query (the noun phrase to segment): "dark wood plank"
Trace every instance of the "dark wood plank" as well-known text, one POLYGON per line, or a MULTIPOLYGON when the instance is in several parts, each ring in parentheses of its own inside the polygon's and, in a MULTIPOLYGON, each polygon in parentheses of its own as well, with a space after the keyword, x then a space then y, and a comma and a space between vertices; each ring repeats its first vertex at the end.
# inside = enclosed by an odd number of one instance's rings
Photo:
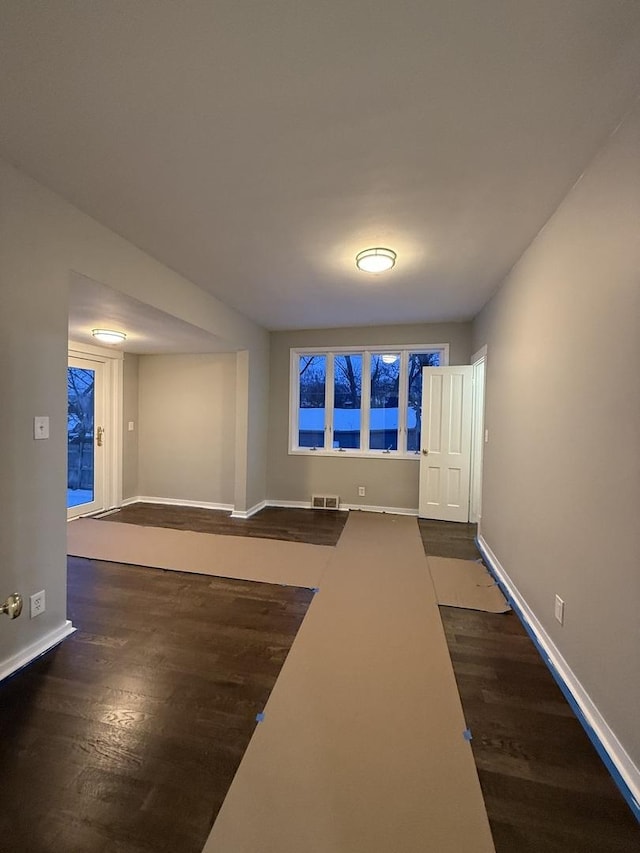
POLYGON ((312 597, 307 590, 69 558, 69 614, 79 631, 57 648, 0 685, 0 849, 20 853, 176 853, 200 852, 256 724, 312 597))
POLYGON ((106 516, 102 516, 100 520, 189 530, 207 533, 277 539, 332 546, 336 544, 345 525, 348 513, 340 511, 267 507, 246 520, 231 518, 230 513, 225 511, 142 503, 132 504, 106 516))
MULTIPOLYGON (((310 600, 306 591, 73 559, 70 563, 70 614, 81 630, 55 651, 0 687, 0 839, 17 836, 16 853, 58 853, 64 851, 140 853, 200 850, 255 725, 255 713, 262 708, 310 600)), ((467 721, 473 732, 472 746, 498 853, 629 853, 640 849, 640 828, 515 614, 489 614, 443 607, 441 614, 467 721)), ((337 537, 347 514, 279 509, 273 532, 279 538, 337 537)), ((419 521, 426 553, 469 559, 479 558, 474 542, 475 526, 419 521)), ((186 529, 200 529, 199 512, 184 508, 178 521, 186 529)), ((261 520, 250 535, 263 535, 269 518, 261 520)), ((157 524, 168 509, 160 506, 155 517, 157 524)))
MULTIPOLYGON (((440 610, 467 723, 473 734, 472 746, 494 839, 497 853, 635 853, 640 850, 640 827, 515 613, 493 614, 441 606, 440 610)), ((476 560, 480 556, 474 543, 475 525, 418 520, 426 554, 476 560)))

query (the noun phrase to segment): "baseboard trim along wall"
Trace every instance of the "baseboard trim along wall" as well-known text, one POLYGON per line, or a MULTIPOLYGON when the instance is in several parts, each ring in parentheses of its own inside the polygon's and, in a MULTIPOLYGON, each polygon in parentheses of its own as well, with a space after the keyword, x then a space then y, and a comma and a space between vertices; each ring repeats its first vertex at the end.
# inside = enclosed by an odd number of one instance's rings
POLYGON ((50 650, 76 631, 76 629, 68 619, 63 625, 47 634, 25 648, 21 649, 18 653, 7 659, 0 664, 0 681, 3 680, 26 666, 50 650))
POLYGON ((231 513, 232 518, 242 519, 246 520, 270 504, 265 500, 264 500, 245 511, 242 511, 233 509, 231 513))
POLYGON ((311 505, 311 501, 295 501, 273 500, 267 500, 266 505, 274 507, 291 508, 301 508, 308 509, 312 508, 311 505))
MULTIPOLYGON (((395 514, 414 516, 418 516, 418 508, 412 508, 393 507, 355 504, 349 504, 341 502, 338 509, 341 511, 358 510, 371 512, 395 514)), ((298 501, 268 500, 264 504, 268 506, 290 508, 303 508, 308 509, 312 508, 311 501, 298 501)))
POLYGON ((198 508, 219 510, 231 512, 234 508, 232 504, 227 504, 211 502, 196 501, 190 500, 148 496, 137 496, 123 500, 121 506, 126 506, 131 504, 140 502, 176 506, 181 506, 198 508))
POLYGON ((393 507, 342 503, 341 502, 340 507, 341 510, 357 510, 369 512, 395 514, 401 515, 416 516, 418 515, 418 508, 413 508, 393 507))
POLYGON ((483 536, 479 535, 476 540, 481 553, 513 608, 519 616, 545 662, 637 819, 640 821, 640 770, 634 763, 580 682, 495 555, 483 536))
MULTIPOLYGON (((261 510, 267 507, 300 508, 308 509, 312 508, 311 501, 292 501, 265 499, 245 511, 235 509, 233 505, 147 496, 137 496, 122 500, 122 507, 139 502, 220 510, 230 512, 232 518, 243 519, 248 519, 261 510)), ((419 510, 415 508, 340 503, 338 511, 358 510, 370 512, 417 516, 419 510)), ((115 512, 119 508, 114 508, 99 515, 105 515, 115 512)))

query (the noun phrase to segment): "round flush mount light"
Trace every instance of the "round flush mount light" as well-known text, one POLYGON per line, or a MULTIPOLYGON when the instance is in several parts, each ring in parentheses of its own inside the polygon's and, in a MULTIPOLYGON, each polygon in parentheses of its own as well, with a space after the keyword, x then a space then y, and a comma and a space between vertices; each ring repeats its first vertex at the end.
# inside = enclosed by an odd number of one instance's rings
POLYGON ((360 270, 371 273, 379 273, 390 269, 394 266, 396 259, 396 254, 393 250, 386 248, 378 247, 364 250, 359 253, 356 257, 356 265, 360 270))
POLYGON ((110 344, 115 344, 122 343, 126 338, 126 334, 121 331, 102 329, 93 329, 92 334, 99 342, 110 344))

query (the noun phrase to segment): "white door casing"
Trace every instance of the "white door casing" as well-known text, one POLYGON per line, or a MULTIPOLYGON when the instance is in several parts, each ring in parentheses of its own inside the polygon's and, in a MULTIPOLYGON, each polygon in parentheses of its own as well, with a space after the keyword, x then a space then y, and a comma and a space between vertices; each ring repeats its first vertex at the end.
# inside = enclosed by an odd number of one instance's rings
POLYGON ((469 522, 471 452, 472 396, 473 366, 451 366, 447 367, 427 367, 423 369, 422 414, 422 425, 419 494, 419 516, 423 518, 461 522, 469 522))
POLYGON ((105 388, 104 363, 88 358, 68 357, 68 367, 84 371, 88 377, 88 370, 93 376, 94 401, 93 410, 93 431, 92 435, 93 453, 93 472, 92 499, 67 508, 67 514, 68 518, 99 511, 105 508, 105 402, 105 388))
POLYGON ((484 354, 473 360, 473 405, 472 428, 471 467, 470 492, 470 522, 479 524, 481 516, 482 502, 482 479, 484 448, 485 439, 484 430, 486 358, 486 346, 484 354))
POLYGON ((68 365, 84 361, 81 365, 93 369, 98 363, 103 380, 102 414, 96 413, 96 424, 104 427, 102 452, 103 469, 101 494, 95 493, 96 500, 89 506, 85 504, 68 510, 68 518, 120 506, 122 502, 122 421, 123 353, 87 344, 80 344, 69 341, 68 365))

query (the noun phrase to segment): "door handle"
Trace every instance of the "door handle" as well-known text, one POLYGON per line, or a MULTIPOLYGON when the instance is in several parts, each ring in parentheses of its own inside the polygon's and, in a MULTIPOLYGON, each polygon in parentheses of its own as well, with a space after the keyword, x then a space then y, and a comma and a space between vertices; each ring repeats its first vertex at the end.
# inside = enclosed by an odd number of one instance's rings
POLYGON ((422 454, 426 456, 429 453, 428 449, 422 449, 422 454))
POLYGON ((22 597, 18 592, 10 595, 0 607, 0 613, 7 614, 12 619, 19 617, 22 611, 23 601, 22 597))
POLYGON ((104 429, 101 425, 97 427, 97 432, 96 443, 98 447, 104 446, 103 445, 103 441, 104 429))

